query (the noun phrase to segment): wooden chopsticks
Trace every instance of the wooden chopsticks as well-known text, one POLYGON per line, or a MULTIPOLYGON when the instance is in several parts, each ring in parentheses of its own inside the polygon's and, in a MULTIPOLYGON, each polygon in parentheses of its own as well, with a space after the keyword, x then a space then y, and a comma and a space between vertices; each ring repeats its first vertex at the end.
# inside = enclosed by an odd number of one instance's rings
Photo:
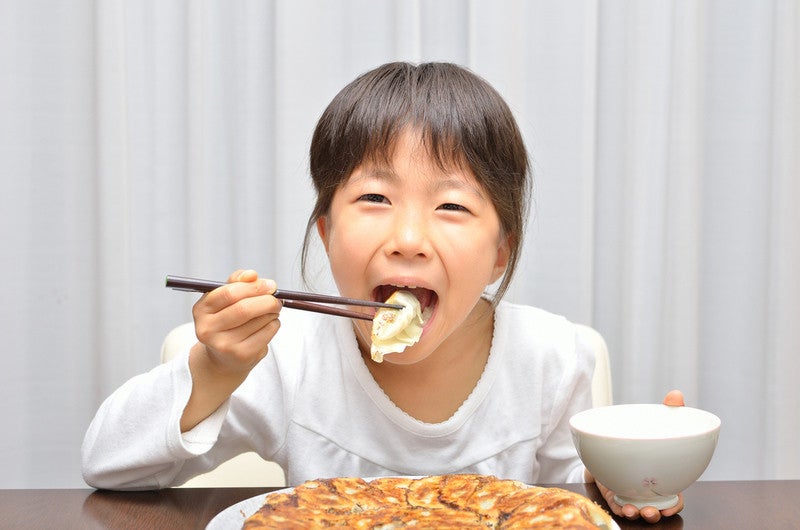
MULTIPOLYGON (((346 305, 381 308, 403 309, 402 305, 379 302, 335 296, 278 289, 272 294, 277 298, 281 299, 285 307, 295 309, 365 320, 372 320, 374 316, 363 313, 346 309, 328 306, 322 304, 346 305)), ((166 287, 177 290, 204 293, 209 292, 226 284, 223 282, 187 277, 168 275, 166 279, 166 287)))

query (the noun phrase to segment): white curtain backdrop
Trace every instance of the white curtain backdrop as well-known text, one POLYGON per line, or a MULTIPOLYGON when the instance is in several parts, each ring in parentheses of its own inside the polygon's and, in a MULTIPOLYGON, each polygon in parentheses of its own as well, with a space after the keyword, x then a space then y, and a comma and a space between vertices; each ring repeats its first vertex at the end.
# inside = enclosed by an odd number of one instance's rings
MULTIPOLYGON (((299 248, 312 201, 306 158, 312 127, 330 98, 357 74, 389 60, 444 60, 464 64, 489 80, 513 107, 535 162, 535 197, 524 257, 508 298, 545 308, 596 327, 610 344, 616 402, 658 402, 671 387, 683 389, 689 404, 716 412, 724 421, 719 446, 704 479, 800 479, 800 96, 800 4, 794 0, 575 1, 415 0, 374 1, 118 0, 76 1, 0 0, 0 271, 2 275, 0 401, 0 488, 82 487, 78 451, 86 427, 102 399, 125 380, 158 364, 161 339, 172 327, 189 319, 193 295, 165 290, 164 275, 182 274, 224 279, 234 268, 253 267, 288 288, 300 288, 299 248)), ((333 287, 318 249, 316 290, 330 291, 333 287)))

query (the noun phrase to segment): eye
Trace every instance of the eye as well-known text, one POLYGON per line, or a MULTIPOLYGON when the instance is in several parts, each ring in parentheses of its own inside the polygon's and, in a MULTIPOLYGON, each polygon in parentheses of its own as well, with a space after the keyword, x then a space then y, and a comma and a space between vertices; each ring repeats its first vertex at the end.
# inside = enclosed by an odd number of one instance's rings
POLYGON ((385 196, 380 194, 374 193, 368 193, 359 197, 359 201, 371 202, 378 203, 389 203, 385 196))
POLYGON ((384 196, 379 193, 366 193, 357 199, 360 201, 373 202, 388 202, 384 196))
POLYGON ((441 205, 440 204, 439 209, 449 211, 460 211, 469 212, 469 210, 465 207, 461 205, 453 203, 445 203, 441 205))

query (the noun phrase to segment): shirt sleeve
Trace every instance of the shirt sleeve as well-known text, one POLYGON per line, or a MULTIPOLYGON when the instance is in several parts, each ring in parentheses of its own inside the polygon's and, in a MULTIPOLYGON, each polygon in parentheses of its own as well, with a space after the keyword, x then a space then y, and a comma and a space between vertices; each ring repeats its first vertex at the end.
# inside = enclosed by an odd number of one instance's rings
POLYGON ((188 351, 172 361, 158 366, 149 372, 130 379, 103 402, 87 430, 82 447, 82 470, 84 479, 90 486, 106 489, 154 489, 171 485, 186 460, 207 452, 216 441, 229 406, 227 402, 192 430, 182 434, 180 430, 180 418, 191 393, 192 382, 188 364, 188 351))

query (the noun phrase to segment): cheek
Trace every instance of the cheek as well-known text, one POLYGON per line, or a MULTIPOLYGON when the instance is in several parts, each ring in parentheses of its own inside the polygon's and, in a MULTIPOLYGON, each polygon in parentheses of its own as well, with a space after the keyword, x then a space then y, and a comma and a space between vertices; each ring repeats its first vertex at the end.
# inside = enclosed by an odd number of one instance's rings
POLYGON ((498 238, 487 235, 478 236, 474 233, 467 235, 461 233, 446 238, 447 253, 450 266, 458 268, 464 276, 469 278, 473 281, 487 285, 491 283, 496 271, 501 248, 498 242, 498 238))
POLYGON ((368 242, 368 235, 363 228, 355 223, 339 223, 333 226, 328 237, 328 251, 330 258, 348 256, 358 253, 359 249, 368 242))
POLYGON ((339 291, 342 296, 354 296, 352 290, 357 268, 354 263, 355 259, 344 250, 341 245, 334 244, 329 246, 328 256, 329 266, 334 281, 339 291))
POLYGON ((342 263, 346 262, 348 256, 352 257, 352 253, 350 250, 351 245, 346 237, 339 237, 337 233, 332 233, 328 240, 328 256, 332 270, 337 273, 342 267, 342 263))
POLYGON ((349 282, 353 278, 363 274, 369 255, 369 238, 356 227, 350 226, 344 227, 340 225, 338 230, 334 229, 329 232, 327 250, 330 267, 336 281, 340 288, 344 287, 343 283, 349 282))
POLYGON ((362 253, 366 250, 379 244, 385 239, 387 227, 386 216, 375 216, 365 215, 349 210, 345 210, 334 217, 330 224, 329 247, 349 253, 355 252, 362 253))

